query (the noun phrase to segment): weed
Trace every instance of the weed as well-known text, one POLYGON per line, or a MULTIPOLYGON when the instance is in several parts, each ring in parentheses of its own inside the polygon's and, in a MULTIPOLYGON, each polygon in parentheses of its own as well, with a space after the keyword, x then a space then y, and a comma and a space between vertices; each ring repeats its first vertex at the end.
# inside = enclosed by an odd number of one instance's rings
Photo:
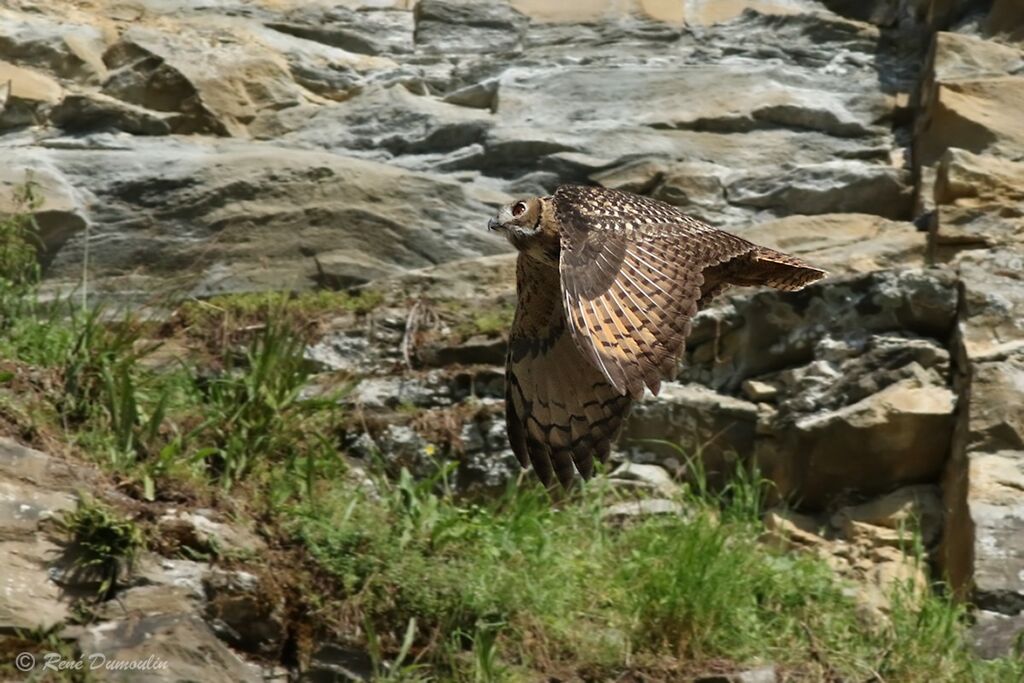
POLYGON ((96 593, 99 600, 109 599, 117 589, 119 577, 132 569, 137 555, 144 545, 143 533, 134 522, 123 517, 107 506, 83 493, 75 510, 65 512, 56 520, 58 528, 63 532, 67 540, 64 552, 70 575, 77 581, 95 581, 98 585, 96 593))

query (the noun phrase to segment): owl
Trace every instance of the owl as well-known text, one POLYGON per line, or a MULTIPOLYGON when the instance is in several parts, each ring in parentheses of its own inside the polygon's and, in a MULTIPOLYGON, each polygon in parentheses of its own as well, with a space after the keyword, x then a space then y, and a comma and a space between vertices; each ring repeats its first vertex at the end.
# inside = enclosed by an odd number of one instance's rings
POLYGON ((632 403, 648 389, 656 395, 663 378, 671 378, 680 360, 694 314, 727 285, 768 286, 793 292, 825 276, 826 272, 795 258, 714 228, 672 206, 651 198, 599 187, 561 186, 552 195, 519 200, 503 207, 487 228, 504 235, 517 251, 517 305, 509 337, 506 365, 506 420, 510 446, 524 468, 532 465, 543 484, 570 487, 577 472, 586 480, 593 472, 594 460, 605 461, 632 403))

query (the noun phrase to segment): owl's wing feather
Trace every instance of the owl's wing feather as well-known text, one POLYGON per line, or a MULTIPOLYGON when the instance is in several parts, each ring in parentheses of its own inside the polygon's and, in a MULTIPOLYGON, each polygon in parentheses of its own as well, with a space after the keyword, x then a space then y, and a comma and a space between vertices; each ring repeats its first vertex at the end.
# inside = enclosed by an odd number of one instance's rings
POLYGON ((713 228, 657 200, 602 188, 562 186, 552 195, 561 233, 560 275, 564 310, 573 339, 593 365, 600 370, 619 393, 639 398, 646 386, 657 394, 662 377, 672 377, 698 307, 728 284, 756 284, 796 290, 826 274, 797 259, 713 228))
POLYGON ((579 349, 566 326, 557 297, 558 273, 553 268, 537 266, 530 258, 520 255, 517 275, 520 297, 510 334, 506 368, 506 418, 511 448, 524 468, 531 462, 541 482, 550 486, 556 479, 567 488, 578 471, 586 479, 592 474, 594 459, 606 461, 613 441, 629 409, 632 400, 617 391, 579 349))

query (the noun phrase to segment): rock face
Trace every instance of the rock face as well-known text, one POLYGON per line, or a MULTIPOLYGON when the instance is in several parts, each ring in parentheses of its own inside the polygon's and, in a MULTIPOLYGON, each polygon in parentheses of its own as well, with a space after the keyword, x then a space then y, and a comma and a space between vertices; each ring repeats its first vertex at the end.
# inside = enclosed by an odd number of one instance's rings
MULTIPOLYGON (((637 406, 615 456, 690 477, 694 456, 723 483, 737 464, 755 462, 774 484, 776 496, 812 515, 843 509, 829 524, 854 544, 871 537, 853 561, 869 563, 879 586, 904 573, 886 521, 912 508, 928 514, 927 539, 941 574, 981 607, 977 631, 991 654, 1014 643, 1024 609, 1024 411, 1019 410, 1024 384, 1024 21, 1015 2, 794 0, 577 2, 420 0, 416 2, 134 2, 45 3, 25 1, 0 14, 0 214, 25 209, 14 201, 18 186, 33 182, 46 279, 55 288, 77 285, 85 271, 91 291, 135 301, 226 292, 366 285, 384 294, 385 305, 365 316, 340 316, 306 355, 324 371, 351 374, 349 453, 427 476, 452 459, 463 490, 494 490, 520 474, 503 433, 502 327, 514 296, 510 247, 482 229, 497 205, 565 183, 592 183, 654 196, 749 238, 796 254, 831 271, 833 278, 797 294, 734 290, 697 316, 678 380, 637 406), (911 495, 941 482, 943 514, 911 495)), ((193 567, 158 567, 151 586, 131 586, 123 600, 139 608, 115 633, 252 646, 264 657, 282 645, 276 606, 253 602, 246 577, 196 577, 193 567), (203 619, 150 618, 158 590, 181 578, 163 610, 178 614, 203 604, 203 619)), ((32 532, 7 541, 22 589, 48 621, 62 621, 68 607, 37 571, 50 541, 32 532)), ((200 550, 213 527, 173 516, 160 522, 200 550)), ((16 495, 41 509, 61 509, 73 501, 29 484, 16 495)), ((211 644, 227 677, 247 675, 211 644)), ((26 619, 27 602, 2 615, 13 625, 26 619)))
MULTIPOLYGON (((1 119, 0 147, 11 160, 5 181, 17 183, 29 173, 75 189, 65 222, 52 229, 62 237, 47 244, 47 277, 57 284, 77 281, 89 240, 91 286, 137 298, 165 286, 179 294, 309 286, 322 271, 339 284, 355 284, 452 260, 509 250, 482 228, 493 207, 519 193, 544 193, 565 182, 594 182, 644 191, 738 230, 772 217, 856 211, 897 221, 912 216, 912 174, 899 157, 897 91, 910 89, 912 75, 889 74, 887 88, 878 89, 876 65, 900 56, 876 26, 851 20, 809 2, 781 5, 750 3, 764 13, 712 12, 695 2, 684 13, 699 30, 607 9, 597 23, 552 22, 542 3, 472 3, 424 0, 409 8, 310 6, 257 2, 238 12, 173 3, 147 3, 139 13, 101 2, 92 11, 48 4, 32 14, 5 10, 0 55, 13 86, 1 119)), ((678 22, 684 17, 643 2, 649 16, 678 22)), ((863 228, 833 225, 839 245, 863 228)))
POLYGON ((1024 46, 1001 37, 1021 28, 1019 11, 1015 27, 1000 26, 1006 9, 995 7, 978 26, 935 35, 918 95, 920 112, 915 128, 916 172, 922 179, 917 196, 922 209, 931 210, 927 248, 933 261, 948 264, 961 281, 961 309, 951 347, 956 370, 954 385, 962 400, 944 480, 946 519, 941 561, 953 584, 983 608, 978 624, 980 650, 992 655, 1007 651, 1019 631, 1024 602, 1024 512, 1019 495, 1024 478, 1024 425, 1020 408, 1024 375, 1024 287, 1019 266, 1024 260, 1021 181, 1024 156, 1024 120, 1010 113, 1021 105, 1024 46), (987 39, 989 34, 999 34, 999 41, 987 39))

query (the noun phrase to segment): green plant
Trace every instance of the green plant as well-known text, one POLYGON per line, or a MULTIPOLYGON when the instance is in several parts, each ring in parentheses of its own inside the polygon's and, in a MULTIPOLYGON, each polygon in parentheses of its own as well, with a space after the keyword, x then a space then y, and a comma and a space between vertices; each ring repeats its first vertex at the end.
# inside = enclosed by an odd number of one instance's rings
POLYGON ((302 355, 304 343, 288 328, 271 319, 254 339, 246 353, 242 368, 235 368, 230 361, 221 375, 207 381, 201 389, 204 409, 208 416, 197 438, 209 448, 205 455, 211 472, 226 489, 242 479, 262 460, 284 464, 294 472, 301 460, 305 460, 304 476, 311 485, 313 462, 303 456, 323 445, 316 432, 307 431, 306 418, 317 411, 329 408, 334 402, 327 400, 302 399, 301 394, 309 376, 308 366, 302 355))
POLYGON ((24 184, 13 190, 13 202, 16 213, 0 218, 0 326, 6 328, 32 304, 32 297, 39 280, 41 271, 38 259, 38 227, 32 214, 41 204, 36 182, 29 175, 24 184))
POLYGON ((74 510, 64 512, 56 521, 58 529, 65 535, 66 543, 63 554, 71 576, 78 580, 94 580, 98 584, 97 597, 101 600, 107 600, 116 591, 119 577, 132 569, 138 553, 144 546, 144 538, 138 525, 83 492, 74 510))

